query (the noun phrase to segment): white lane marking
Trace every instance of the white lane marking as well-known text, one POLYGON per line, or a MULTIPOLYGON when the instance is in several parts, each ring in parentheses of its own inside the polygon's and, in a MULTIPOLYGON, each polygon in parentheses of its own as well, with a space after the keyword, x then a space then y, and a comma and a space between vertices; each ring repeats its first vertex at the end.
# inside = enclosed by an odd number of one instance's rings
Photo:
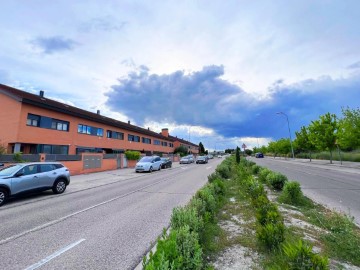
POLYGON ((180 167, 181 169, 186 170, 188 168, 186 167, 180 167))
POLYGON ((26 270, 33 270, 38 268, 45 264, 51 260, 59 256, 63 253, 73 248, 78 245, 82 242, 86 240, 84 239, 82 239, 78 241, 63 248, 59 250, 47 257, 43 259, 37 263, 32 265, 25 269, 26 270))
POLYGON ((205 168, 208 170, 212 168, 212 166, 211 166, 205 168))

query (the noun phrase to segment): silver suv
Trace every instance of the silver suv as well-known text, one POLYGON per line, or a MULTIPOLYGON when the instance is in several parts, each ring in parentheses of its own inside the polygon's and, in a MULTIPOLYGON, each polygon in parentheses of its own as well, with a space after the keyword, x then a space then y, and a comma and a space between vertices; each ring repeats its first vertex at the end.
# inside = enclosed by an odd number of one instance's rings
POLYGON ((42 191, 52 189, 55 194, 59 194, 63 193, 70 182, 70 174, 68 169, 63 164, 54 162, 37 162, 33 163, 24 163, 12 165, 0 169, 0 206, 4 204, 9 197, 32 191, 42 191))

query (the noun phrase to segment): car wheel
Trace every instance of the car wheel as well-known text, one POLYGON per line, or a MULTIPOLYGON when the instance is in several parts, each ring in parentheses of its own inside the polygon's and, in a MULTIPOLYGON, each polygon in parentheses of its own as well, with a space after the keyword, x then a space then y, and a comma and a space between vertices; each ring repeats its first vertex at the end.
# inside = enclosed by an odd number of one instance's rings
POLYGON ((161 166, 160 165, 158 171, 162 170, 161 169, 161 166))
POLYGON ((151 166, 149 169, 149 173, 152 173, 153 169, 151 166))
POLYGON ((8 194, 6 190, 2 189, 0 189, 0 206, 2 206, 6 201, 8 197, 8 194))
POLYGON ((54 184, 52 189, 55 194, 60 194, 64 192, 66 188, 66 181, 63 179, 58 179, 54 184))

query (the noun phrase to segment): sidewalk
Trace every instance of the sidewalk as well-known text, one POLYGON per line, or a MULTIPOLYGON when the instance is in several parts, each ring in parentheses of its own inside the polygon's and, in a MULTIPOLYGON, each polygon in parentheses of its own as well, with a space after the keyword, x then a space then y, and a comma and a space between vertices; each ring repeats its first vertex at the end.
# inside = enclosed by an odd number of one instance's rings
MULTIPOLYGON (((329 160, 318 160, 312 159, 312 162, 308 159, 304 159, 294 158, 296 159, 288 158, 276 157, 276 158, 269 156, 265 156, 265 160, 275 160, 280 162, 284 162, 288 163, 297 164, 301 166, 308 166, 320 168, 328 170, 341 171, 351 173, 360 174, 360 162, 355 162, 343 161, 342 164, 338 161, 333 161, 332 165, 329 160)), ((257 160, 257 158, 252 157, 253 161, 257 160)))

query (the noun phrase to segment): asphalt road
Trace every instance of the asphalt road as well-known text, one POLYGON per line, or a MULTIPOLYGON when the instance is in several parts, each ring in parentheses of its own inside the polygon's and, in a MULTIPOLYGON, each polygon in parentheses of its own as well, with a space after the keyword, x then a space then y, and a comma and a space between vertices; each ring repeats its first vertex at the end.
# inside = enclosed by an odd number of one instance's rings
POLYGON ((269 157, 267 158, 250 158, 259 165, 281 173, 287 176, 289 180, 298 181, 301 185, 303 193, 313 200, 332 209, 346 213, 355 218, 355 222, 360 226, 360 168, 359 163, 352 163, 348 162, 341 166, 338 164, 330 164, 326 161, 315 161, 309 162, 308 160, 274 159, 269 157))
POLYGON ((51 191, 29 197, 12 200, 7 204, 0 208, 0 261, 1 269, 134 269, 150 249, 162 231, 164 227, 168 227, 172 209, 177 206, 186 204, 198 189, 206 183, 208 175, 212 173, 222 159, 212 159, 208 164, 196 165, 177 165, 172 168, 153 173, 137 174, 131 169, 127 169, 71 177, 71 183, 65 193, 61 195, 52 195, 51 191))

